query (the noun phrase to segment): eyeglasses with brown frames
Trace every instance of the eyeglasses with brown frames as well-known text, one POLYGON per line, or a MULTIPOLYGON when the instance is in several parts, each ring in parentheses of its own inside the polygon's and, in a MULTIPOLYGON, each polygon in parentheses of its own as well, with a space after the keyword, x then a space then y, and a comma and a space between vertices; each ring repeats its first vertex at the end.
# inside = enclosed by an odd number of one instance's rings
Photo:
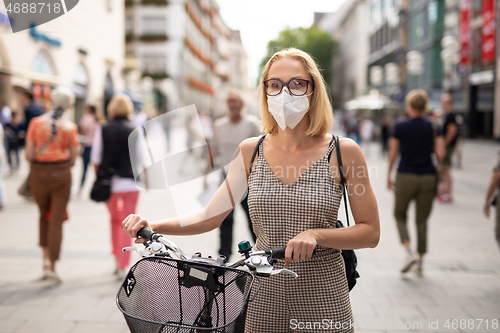
POLYGON ((269 96, 276 96, 280 94, 285 86, 286 86, 290 93, 295 96, 302 96, 307 93, 309 84, 314 88, 314 84, 309 80, 298 78, 291 78, 288 82, 284 82, 277 78, 272 78, 263 81, 265 89, 266 94, 269 96))

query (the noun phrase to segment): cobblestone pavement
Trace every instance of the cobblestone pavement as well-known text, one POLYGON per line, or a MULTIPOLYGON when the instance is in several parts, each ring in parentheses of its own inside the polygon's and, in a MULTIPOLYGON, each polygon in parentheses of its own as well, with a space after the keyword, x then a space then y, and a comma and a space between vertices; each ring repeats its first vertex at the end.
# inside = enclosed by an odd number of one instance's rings
MULTIPOLYGON (((378 146, 372 146, 368 161, 371 168, 372 182, 379 203, 382 231, 380 243, 376 249, 357 250, 361 277, 350 296, 358 332, 500 332, 500 252, 493 236, 493 219, 487 220, 481 213, 482 204, 496 154, 496 144, 485 141, 468 141, 465 146, 463 165, 462 169, 455 169, 455 199, 453 204, 435 204, 429 223, 429 241, 423 276, 419 277, 412 273, 403 276, 398 272, 405 253, 400 245, 394 220, 392 216, 393 194, 385 189, 386 162, 378 156, 378 146)), ((8 203, 0 215, 0 332, 74 333, 129 332, 124 319, 115 304, 115 297, 120 284, 112 274, 114 261, 111 255, 108 214, 104 205, 89 201, 90 178, 81 196, 73 195, 69 208, 70 220, 65 223, 62 256, 57 268, 64 283, 52 289, 39 280, 41 273, 41 251, 37 245, 38 230, 36 205, 17 196, 16 190, 27 173, 25 165, 19 174, 5 175, 8 203)), ((153 220, 173 214, 171 197, 158 189, 141 193, 138 212, 153 220)), ((189 254, 200 251, 205 255, 218 253, 218 230, 203 235, 170 238, 189 254)), ((237 210, 235 240, 250 239, 242 211, 237 210)), ((75 185, 79 177, 81 166, 77 164, 73 172, 75 185)), ((414 235, 414 224, 410 222, 412 235, 414 235)))

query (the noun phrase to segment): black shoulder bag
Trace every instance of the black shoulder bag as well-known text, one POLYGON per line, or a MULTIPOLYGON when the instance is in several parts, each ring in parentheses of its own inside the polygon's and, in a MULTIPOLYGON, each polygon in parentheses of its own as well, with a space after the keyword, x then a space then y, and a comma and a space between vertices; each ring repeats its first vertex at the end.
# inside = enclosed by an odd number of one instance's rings
MULTIPOLYGON (((357 258, 354 250, 342 250, 341 253, 344 260, 347 282, 348 282, 349 292, 353 289, 356 283, 356 279, 360 277, 360 276, 356 269, 357 267, 357 258)), ((339 138, 338 136, 334 137, 337 156, 340 174, 341 180, 341 185, 343 189, 343 193, 347 222, 348 227, 349 225, 349 212, 347 204, 346 183, 345 174, 343 169, 343 165, 340 151, 339 138)), ((338 219, 336 223, 336 228, 342 228, 344 227, 343 223, 338 219)), ((330 161, 331 154, 327 160, 330 161)))
MULTIPOLYGON (((110 158, 105 161, 103 156, 103 160, 97 171, 96 175, 96 179, 91 190, 90 197, 92 201, 99 202, 107 201, 111 195, 111 180, 114 173, 114 162, 117 160, 115 155, 113 158, 110 158), (111 163, 107 163, 107 161, 114 161, 111 163)), ((104 138, 102 138, 102 144, 104 148, 104 138)), ((102 131, 101 134, 102 137, 102 131)))

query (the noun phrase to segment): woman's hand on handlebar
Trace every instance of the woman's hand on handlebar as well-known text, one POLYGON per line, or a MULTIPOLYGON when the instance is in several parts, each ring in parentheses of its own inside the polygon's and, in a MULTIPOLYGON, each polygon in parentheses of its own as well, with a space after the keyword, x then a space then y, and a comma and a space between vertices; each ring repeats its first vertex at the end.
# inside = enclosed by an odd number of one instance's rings
POLYGON ((292 261, 297 261, 306 260, 311 258, 314 250, 317 245, 317 241, 316 237, 310 230, 306 230, 295 237, 288 242, 285 254, 286 263, 285 261, 285 267, 288 267, 292 261))
POLYGON ((135 214, 131 214, 125 218, 122 223, 122 227, 125 232, 132 238, 136 238, 135 243, 142 243, 146 241, 146 239, 138 238, 137 232, 143 228, 147 228, 152 230, 150 223, 144 218, 139 215, 135 214))

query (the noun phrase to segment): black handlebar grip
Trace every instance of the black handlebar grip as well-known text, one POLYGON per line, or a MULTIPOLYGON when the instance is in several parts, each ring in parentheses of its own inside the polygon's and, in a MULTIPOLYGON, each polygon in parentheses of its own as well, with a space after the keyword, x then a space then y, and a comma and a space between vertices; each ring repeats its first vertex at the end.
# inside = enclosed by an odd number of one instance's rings
MULTIPOLYGON (((282 259, 285 257, 286 245, 285 247, 281 247, 272 249, 271 252, 271 257, 275 259, 282 259)), ((317 251, 316 248, 313 251, 312 255, 315 255, 317 251)))
POLYGON ((153 237, 156 233, 151 230, 146 228, 143 228, 137 232, 137 235, 141 238, 146 239, 150 241, 154 240, 152 239, 153 237))
POLYGON ((271 252, 271 257, 275 259, 282 259, 285 257, 286 245, 285 247, 281 247, 272 249, 271 252))

